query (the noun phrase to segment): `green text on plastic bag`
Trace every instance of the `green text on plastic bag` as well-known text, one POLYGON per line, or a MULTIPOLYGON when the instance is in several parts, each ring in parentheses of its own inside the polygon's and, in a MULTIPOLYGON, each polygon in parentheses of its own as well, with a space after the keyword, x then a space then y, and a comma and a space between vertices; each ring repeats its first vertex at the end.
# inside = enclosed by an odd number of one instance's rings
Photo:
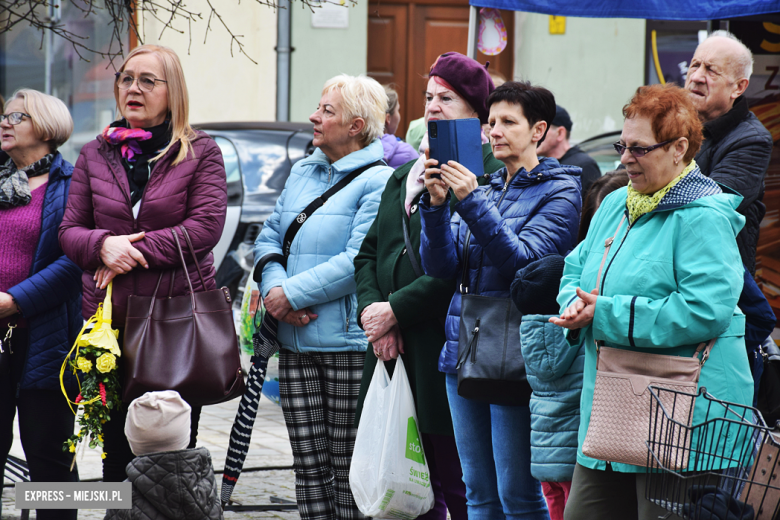
POLYGON ((409 417, 408 420, 407 430, 406 449, 405 457, 421 464, 425 464, 424 454, 422 448, 416 424, 414 417, 409 417))

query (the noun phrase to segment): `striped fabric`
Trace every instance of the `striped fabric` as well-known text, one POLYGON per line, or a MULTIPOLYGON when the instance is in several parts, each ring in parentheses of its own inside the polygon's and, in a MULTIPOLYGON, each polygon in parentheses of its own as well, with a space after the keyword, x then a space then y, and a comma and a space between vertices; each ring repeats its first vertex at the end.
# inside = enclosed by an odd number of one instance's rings
POLYGON ((240 402, 231 432, 222 481, 221 496, 223 507, 228 504, 243 467, 248 451, 269 358, 281 348, 277 340, 278 321, 269 314, 265 313, 259 328, 253 337, 254 355, 251 359, 252 365, 249 372, 245 392, 240 402))

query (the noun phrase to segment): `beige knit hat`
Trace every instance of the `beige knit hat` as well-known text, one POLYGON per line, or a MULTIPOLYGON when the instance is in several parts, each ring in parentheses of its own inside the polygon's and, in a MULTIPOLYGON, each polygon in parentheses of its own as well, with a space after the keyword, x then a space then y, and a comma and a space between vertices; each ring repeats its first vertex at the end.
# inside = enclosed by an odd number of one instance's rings
POLYGON ((129 406, 125 426, 125 433, 133 453, 137 456, 157 452, 181 450, 186 448, 190 441, 190 426, 191 406, 181 398, 178 392, 171 390, 166 391, 148 392, 133 401, 129 406))

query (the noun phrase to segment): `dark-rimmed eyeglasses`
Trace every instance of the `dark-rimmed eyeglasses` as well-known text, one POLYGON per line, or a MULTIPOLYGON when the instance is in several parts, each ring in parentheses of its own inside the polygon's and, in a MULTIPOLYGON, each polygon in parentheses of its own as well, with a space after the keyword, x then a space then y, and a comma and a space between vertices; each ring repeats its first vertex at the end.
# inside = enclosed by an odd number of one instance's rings
POLYGON ((639 158, 644 156, 648 153, 667 144, 671 143, 677 140, 679 138, 675 138, 650 146, 646 147, 636 146, 632 146, 628 147, 618 142, 613 144, 614 148, 621 157, 627 149, 631 155, 636 158, 639 158))
POLYGON ((22 112, 14 112, 7 114, 0 114, 0 124, 7 119, 8 123, 11 125, 17 125, 21 123, 24 117, 32 119, 30 115, 22 112))
POLYGON ((139 89, 146 92, 151 92, 154 88, 157 82, 167 83, 166 80, 159 79, 149 74, 142 74, 137 78, 125 72, 119 72, 115 74, 117 87, 122 90, 126 90, 130 89, 135 81, 137 81, 139 89))

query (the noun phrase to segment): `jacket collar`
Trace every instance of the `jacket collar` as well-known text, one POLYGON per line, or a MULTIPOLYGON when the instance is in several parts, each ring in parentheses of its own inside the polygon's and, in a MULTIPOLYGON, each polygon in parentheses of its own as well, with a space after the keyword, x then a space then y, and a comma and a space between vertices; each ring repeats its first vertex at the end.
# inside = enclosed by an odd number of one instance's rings
POLYGON ((401 179, 405 177, 409 172, 417 160, 418 159, 414 159, 400 166, 394 170, 393 175, 396 179, 401 179))
POLYGON ((57 178, 59 177, 68 178, 72 176, 72 169, 63 167, 65 162, 63 157, 60 152, 56 152, 51 166, 50 173, 50 178, 57 178))
POLYGON ((743 95, 736 99, 732 108, 726 113, 711 121, 704 123, 704 132, 705 136, 715 141, 719 141, 727 135, 740 123, 748 116, 749 112, 747 100, 743 95))
POLYGON ((339 173, 346 172, 350 172, 356 169, 383 159, 384 155, 384 149, 380 140, 377 138, 367 146, 361 149, 351 153, 335 162, 331 163, 327 156, 318 147, 312 155, 300 161, 300 165, 314 165, 321 166, 327 169, 329 167, 339 173))
MULTIPOLYGON (((540 163, 529 172, 525 168, 521 168, 512 178, 510 182, 510 188, 519 188, 546 181, 559 176, 570 176, 579 177, 581 173, 581 168, 575 166, 561 165, 558 160, 554 158, 545 157, 540 159, 540 163)), ((492 174, 488 174, 489 182, 492 188, 499 190, 504 188, 505 180, 507 173, 507 168, 505 167, 492 174)))
POLYGON ((663 197, 654 211, 667 211, 676 209, 687 205, 702 198, 723 193, 723 191, 718 183, 708 177, 704 176, 696 164, 693 169, 682 179, 663 197))
POLYGON ((563 160, 576 154, 583 153, 579 147, 578 145, 572 145, 566 152, 559 160, 559 162, 563 160))

